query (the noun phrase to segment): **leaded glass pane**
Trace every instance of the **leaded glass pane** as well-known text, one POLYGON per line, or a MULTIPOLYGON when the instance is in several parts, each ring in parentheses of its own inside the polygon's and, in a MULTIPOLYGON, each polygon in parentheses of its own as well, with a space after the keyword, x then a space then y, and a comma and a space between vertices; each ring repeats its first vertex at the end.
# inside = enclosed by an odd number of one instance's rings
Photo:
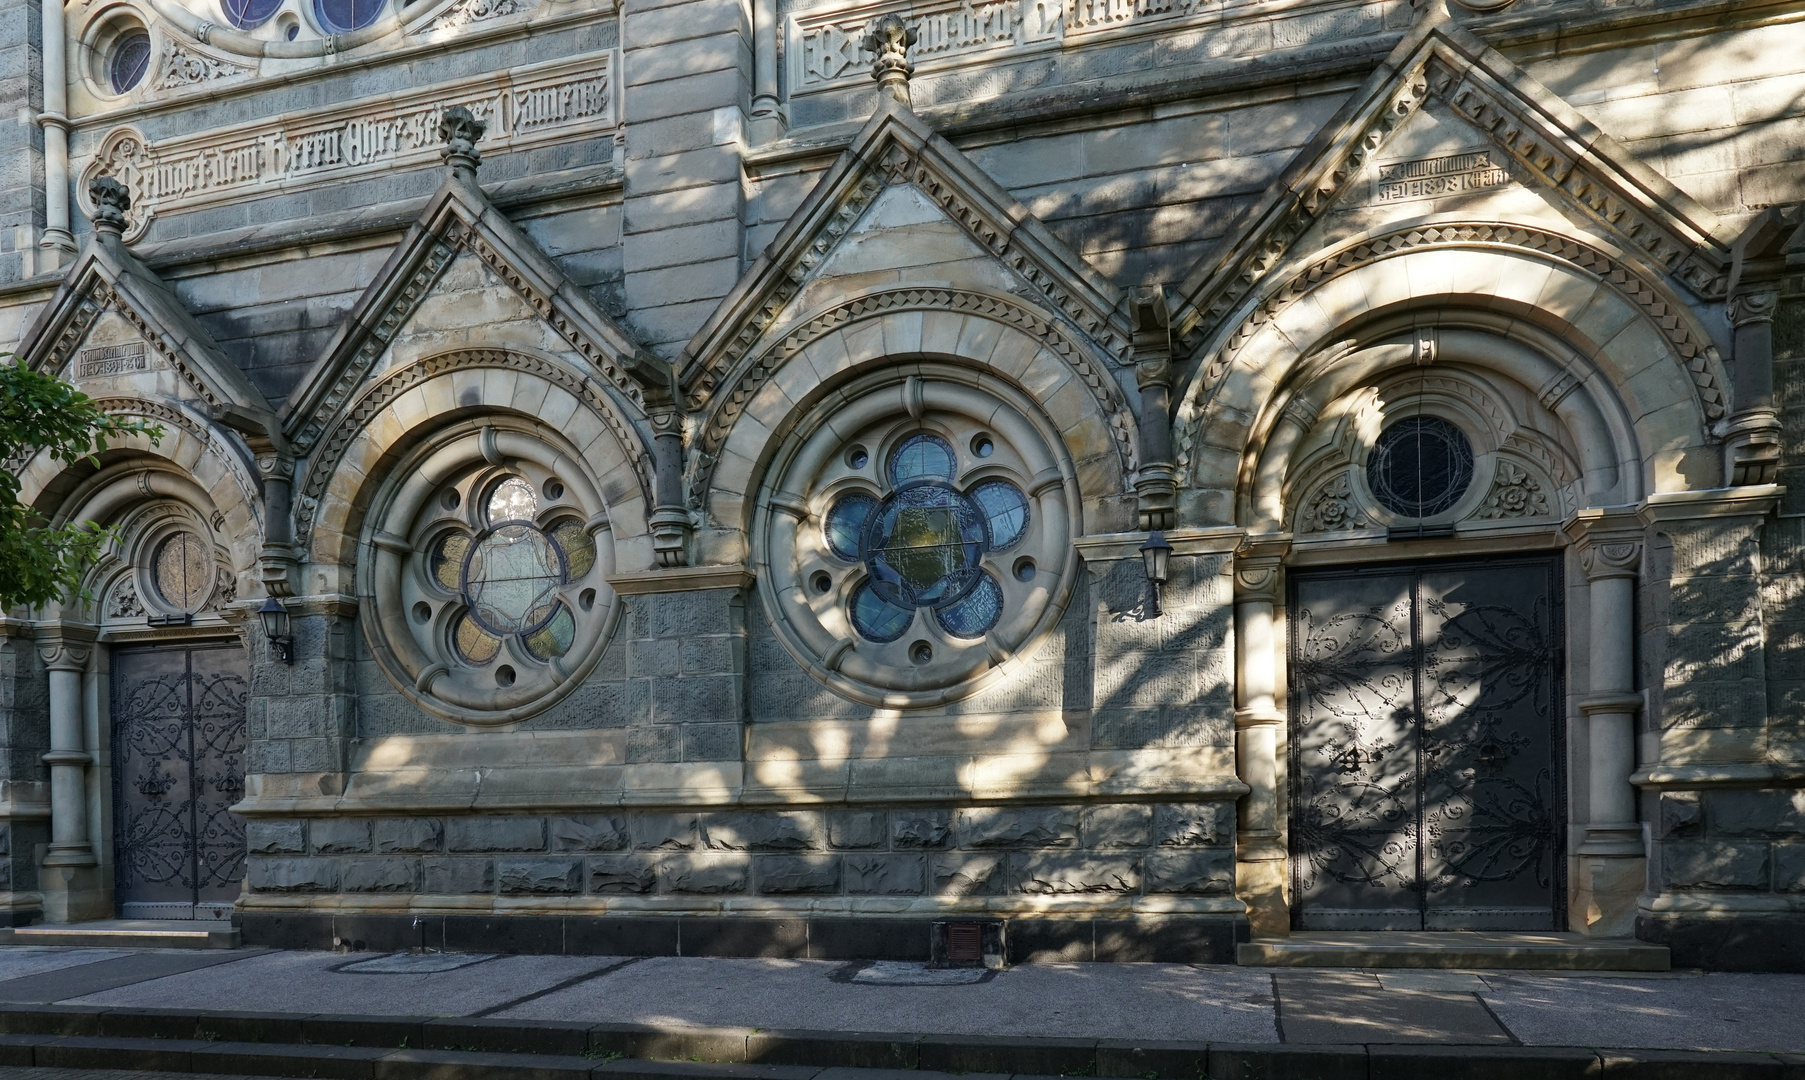
POLYGON ((372 23, 381 15, 387 0, 314 0, 314 11, 323 29, 332 34, 346 33, 360 29, 372 23))
POLYGON ((266 21, 280 9, 285 0, 222 0, 222 9, 229 23, 238 29, 253 29, 266 21))
POLYGON ((976 587, 961 600, 934 613, 941 627, 954 636, 965 638, 983 637, 997 622, 1002 610, 1003 596, 997 582, 987 574, 982 575, 976 587))
POLYGON ((546 624, 555 611, 555 588, 562 582, 564 570, 559 552, 542 532, 532 526, 518 523, 497 528, 474 546, 465 568, 464 589, 474 620, 494 634, 529 633, 546 624))
POLYGON ((487 507, 488 521, 493 524, 509 521, 529 521, 535 516, 538 506, 537 497, 531 486, 519 477, 510 477, 496 486, 491 494, 487 507))
POLYGON ((594 565, 596 552, 593 538, 583 523, 573 518, 560 519, 551 526, 550 534, 554 542, 564 555, 567 568, 567 581, 575 581, 586 575, 594 565))
POLYGON ((568 608, 560 603, 551 620, 541 629, 525 637, 524 642, 528 650, 534 657, 547 662, 564 655, 569 649, 574 640, 575 632, 574 618, 568 608))
POLYGON ((211 591, 216 574, 214 560, 205 543, 196 534, 180 532, 163 541, 159 546, 153 560, 152 577, 157 593, 171 606, 181 611, 196 610, 211 591))
POLYGON ((1456 426, 1438 417, 1413 417, 1397 422, 1383 431, 1373 449, 1367 465, 1367 480, 1375 498, 1388 509, 1404 517, 1422 518, 1436 515, 1452 507, 1466 492, 1473 477, 1474 455, 1469 440, 1456 426))
POLYGON ((923 433, 909 437, 892 453, 889 465, 889 477, 892 484, 899 487, 913 481, 927 479, 951 479, 954 473, 955 457, 952 448, 945 440, 933 435, 923 433))
POLYGON ((147 31, 137 30, 124 34, 114 46, 108 61, 108 82, 115 93, 123 94, 135 87, 142 79, 148 67, 151 53, 151 43, 147 31))
POLYGON ((1029 518, 1029 509, 1026 497, 1015 485, 1006 481, 994 480, 981 483, 972 489, 969 497, 978 504, 989 525, 991 550, 1006 551, 1020 541, 1026 531, 1029 518))
POLYGON ((439 539, 432 552, 430 559, 430 569, 434 581, 445 589, 452 591, 459 591, 463 566, 470 544, 470 537, 462 533, 449 533, 439 539))
POLYGON ((882 643, 894 641, 905 633, 913 618, 913 610, 890 603, 880 598, 867 582, 859 585, 852 595, 850 605, 852 622, 860 635, 873 642, 882 643))
POLYGON ((829 511, 825 529, 828 546, 835 555, 847 560, 858 560, 860 556, 860 539, 872 511, 877 505, 877 500, 865 493, 845 495, 837 501, 829 511))
POLYGON ((960 598, 974 586, 981 572, 977 567, 986 543, 985 527, 974 504, 951 486, 924 482, 898 491, 887 498, 866 530, 863 547, 874 590, 882 599, 902 607, 943 606, 960 598))
POLYGON ((454 645, 459 656, 465 662, 475 666, 483 665, 494 659, 500 650, 501 640, 487 632, 466 613, 458 617, 453 629, 454 645))

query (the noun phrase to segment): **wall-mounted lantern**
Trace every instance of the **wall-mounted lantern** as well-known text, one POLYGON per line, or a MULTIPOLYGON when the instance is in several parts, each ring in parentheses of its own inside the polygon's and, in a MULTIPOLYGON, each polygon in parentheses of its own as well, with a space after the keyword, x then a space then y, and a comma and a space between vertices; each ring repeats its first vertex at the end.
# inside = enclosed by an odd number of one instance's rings
POLYGON ((1152 587, 1152 615, 1159 616, 1163 614, 1161 598, 1162 588, 1168 576, 1169 562, 1172 549, 1161 531, 1154 530, 1139 550, 1143 560, 1146 576, 1152 587))
POLYGON ((290 613, 278 598, 270 595, 258 610, 268 640, 283 663, 293 665, 293 658, 290 613))

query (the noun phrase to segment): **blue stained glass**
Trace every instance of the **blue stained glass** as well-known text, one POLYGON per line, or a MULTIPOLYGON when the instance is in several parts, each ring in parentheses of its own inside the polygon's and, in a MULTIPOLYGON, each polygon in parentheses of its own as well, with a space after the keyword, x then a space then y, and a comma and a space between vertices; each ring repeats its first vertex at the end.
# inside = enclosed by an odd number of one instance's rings
POLYGON ((877 506, 877 500, 869 495, 860 493, 843 496, 830 509, 827 519, 825 532, 828 545, 833 553, 843 559, 856 562, 860 557, 860 539, 872 510, 877 506))
POLYGON ((342 34, 361 29, 376 21, 386 6, 388 0, 314 0, 314 10, 321 27, 331 34, 342 34))
POLYGON ((883 643, 896 640, 906 632, 914 614, 912 609, 898 606, 882 599, 871 589, 870 582, 860 584, 852 595, 850 605, 852 623, 860 635, 874 642, 883 643))
POLYGON ((988 574, 981 576, 977 586, 960 601, 935 612, 936 619, 944 630, 957 637, 976 638, 984 636, 997 622, 1003 606, 1003 597, 999 586, 988 574))
POLYGON ((899 487, 912 481, 928 479, 951 479, 956 461, 952 448, 945 440, 933 435, 923 433, 908 437, 892 454, 889 463, 889 477, 892 484, 899 487))
POLYGON ((285 0, 222 0, 221 7, 226 19, 232 26, 246 30, 255 28, 270 19, 281 7, 285 0))
POLYGON ((955 602, 974 587, 981 573, 977 567, 987 541, 984 524, 974 503, 945 483, 922 482, 890 494, 868 523, 861 548, 872 577, 872 589, 884 600, 903 607, 942 606, 955 602))
POLYGON ((970 493, 970 497, 979 507, 985 516, 989 526, 992 551, 1006 551, 1020 541, 1026 530, 1029 518, 1029 508, 1025 495, 1014 485, 1006 481, 994 480, 978 484, 970 493))

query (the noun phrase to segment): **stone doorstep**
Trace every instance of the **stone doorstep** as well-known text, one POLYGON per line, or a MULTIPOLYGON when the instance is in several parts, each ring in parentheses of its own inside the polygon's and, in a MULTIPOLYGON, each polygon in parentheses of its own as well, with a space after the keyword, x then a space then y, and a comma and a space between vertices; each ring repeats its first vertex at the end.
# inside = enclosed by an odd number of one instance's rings
MULTIPOLYGON (((1244 1044, 889 1034, 593 1025, 585 1054, 509 1052, 483 1048, 483 1031, 512 1027, 509 1045, 522 1046, 541 1025, 516 1021, 373 1021, 361 1032, 346 1018, 329 1018, 335 1035, 408 1038, 402 1045, 337 1045, 301 1041, 269 1043, 187 1038, 58 1034, 74 1028, 186 1031, 220 1026, 217 1014, 93 1008, 0 1008, 0 1065, 331 1078, 335 1080, 944 1080, 958 1074, 976 1080, 1049 1080, 1054 1076, 1134 1077, 1143 1080, 1244 1080, 1249 1077, 1310 1077, 1320 1080, 1555 1080, 1590 1078, 1658 1080, 1805 1080, 1805 1054, 1497 1046, 1244 1044), (414 1036, 431 1041, 433 1030, 478 1042, 454 1049, 412 1044, 414 1036), (604 1046, 634 1045, 658 1051, 659 1058, 627 1056, 604 1046), (46 1031, 21 1034, 17 1026, 36 1026, 46 1031)), ((544 1040, 546 1051, 568 1051, 576 1024, 544 1024, 563 1037, 544 1040)), ((268 1017, 268 1031, 291 1031, 304 1020, 292 1014, 268 1017)), ((241 1013, 241 1028, 261 1019, 241 1013)))
POLYGON ((1672 963, 1669 948, 1632 939, 1597 939, 1574 933, 1380 932, 1313 932, 1258 939, 1236 945, 1237 963, 1242 966, 1360 969, 1460 969, 1602 971, 1669 971, 1672 963))
POLYGON ((152 920, 102 920, 93 922, 0 928, 0 945, 16 945, 134 949, 236 949, 242 944, 239 928, 226 923, 152 920))

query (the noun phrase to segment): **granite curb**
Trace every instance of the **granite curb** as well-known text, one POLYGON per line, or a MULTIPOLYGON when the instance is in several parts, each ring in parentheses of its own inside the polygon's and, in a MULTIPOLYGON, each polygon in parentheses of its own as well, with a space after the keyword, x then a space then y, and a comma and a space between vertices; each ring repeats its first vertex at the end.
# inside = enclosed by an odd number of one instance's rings
POLYGON ((1618 1080, 1805 1080, 1805 1054, 1554 1047, 1367 1044, 1250 1044, 800 1031, 446 1018, 365 1018, 318 1014, 269 1014, 67 1006, 0 1007, 0 1065, 370 1080, 938 1080, 954 1076, 1046 1080, 1057 1076, 1120 1077, 1144 1080, 1618 1080))

